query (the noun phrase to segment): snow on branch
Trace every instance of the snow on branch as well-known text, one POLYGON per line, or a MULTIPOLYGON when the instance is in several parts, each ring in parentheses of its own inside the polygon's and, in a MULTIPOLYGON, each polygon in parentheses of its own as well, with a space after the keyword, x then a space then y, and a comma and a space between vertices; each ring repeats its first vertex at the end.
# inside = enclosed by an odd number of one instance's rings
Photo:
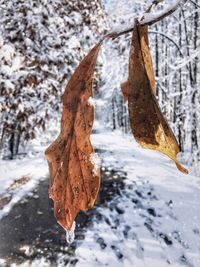
POLYGON ((200 50, 200 49, 195 49, 191 55, 181 60, 175 65, 169 64, 168 62, 169 67, 173 70, 175 70, 175 71, 184 67, 185 65, 187 68, 187 64, 197 59, 198 54, 199 56, 200 50))
MULTIPOLYGON (((163 0, 154 0, 150 6, 147 9, 144 14, 145 15, 142 15, 140 19, 136 19, 136 21, 138 21, 140 25, 144 26, 148 25, 149 26, 159 21, 175 12, 178 8, 179 7, 184 5, 188 0, 175 0, 173 4, 166 6, 162 11, 151 13, 153 7, 157 6, 160 2, 163 2, 163 0)), ((133 31, 133 27, 125 29, 122 31, 117 31, 109 34, 107 35, 114 39, 120 36, 133 31), (110 36, 113 35, 113 37, 110 36)))
POLYGON ((176 11, 178 7, 187 2, 187 0, 181 1, 183 0, 177 0, 173 3, 168 5, 161 11, 155 12, 154 13, 146 12, 139 21, 140 24, 145 26, 146 25, 151 25, 157 22, 170 15, 176 11))

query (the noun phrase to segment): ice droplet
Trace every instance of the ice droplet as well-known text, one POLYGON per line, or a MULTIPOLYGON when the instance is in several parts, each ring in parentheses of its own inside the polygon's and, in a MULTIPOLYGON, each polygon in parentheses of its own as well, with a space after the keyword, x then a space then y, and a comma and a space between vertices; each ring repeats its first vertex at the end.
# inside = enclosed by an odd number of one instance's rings
POLYGON ((66 230, 66 242, 69 244, 73 243, 75 236, 75 229, 76 225, 75 221, 74 221, 70 230, 66 230))

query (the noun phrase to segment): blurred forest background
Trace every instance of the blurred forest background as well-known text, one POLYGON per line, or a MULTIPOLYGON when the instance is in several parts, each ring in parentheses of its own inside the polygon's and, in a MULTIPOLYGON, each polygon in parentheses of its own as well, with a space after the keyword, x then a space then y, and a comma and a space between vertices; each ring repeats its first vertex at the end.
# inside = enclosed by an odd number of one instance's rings
MULTIPOLYGON (((69 1, 61 0, 26 1, 16 0, 0 0, 0 118, 0 154, 2 159, 12 159, 20 155, 25 155, 29 151, 32 140, 38 139, 42 142, 48 135, 51 140, 56 136, 52 131, 59 128, 61 113, 61 99, 68 80, 82 58, 89 50, 106 32, 125 29, 133 24, 135 18, 142 14, 146 8, 152 1, 126 0, 117 1, 111 0, 103 2, 99 0, 73 0, 69 1)), ((175 133, 181 147, 182 152, 181 157, 184 162, 198 168, 200 160, 200 67, 199 59, 200 47, 200 22, 199 18, 200 4, 198 0, 188 0, 184 6, 180 8, 172 15, 150 27, 149 32, 151 50, 155 68, 157 95, 162 109, 175 133)), ((127 106, 124 102, 120 89, 120 83, 126 80, 127 74, 129 47, 131 35, 127 34, 114 41, 107 41, 102 47, 96 70, 94 90, 96 110, 96 119, 104 125, 113 129, 120 129, 126 133, 130 133, 127 106)), ((161 3, 157 9, 163 9, 161 3)), ((169 0, 162 3, 168 3, 173 2, 169 0)))

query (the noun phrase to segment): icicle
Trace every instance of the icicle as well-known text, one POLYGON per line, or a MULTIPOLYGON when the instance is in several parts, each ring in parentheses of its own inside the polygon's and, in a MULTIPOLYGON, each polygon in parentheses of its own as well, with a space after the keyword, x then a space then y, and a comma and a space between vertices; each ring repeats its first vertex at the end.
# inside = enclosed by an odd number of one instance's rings
POLYGON ((74 221, 70 230, 68 230, 70 231, 66 230, 66 242, 69 244, 73 243, 75 236, 75 229, 76 225, 75 221, 74 221))

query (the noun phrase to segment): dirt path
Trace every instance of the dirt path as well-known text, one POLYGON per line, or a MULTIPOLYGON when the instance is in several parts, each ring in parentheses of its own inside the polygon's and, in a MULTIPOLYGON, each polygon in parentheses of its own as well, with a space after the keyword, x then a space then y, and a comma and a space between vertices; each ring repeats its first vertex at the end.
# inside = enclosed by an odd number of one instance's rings
POLYGON ((90 211, 81 213, 78 217, 76 221, 75 241, 68 247, 66 243, 65 234, 64 230, 56 223, 53 214, 53 207, 51 199, 48 196, 49 179, 41 181, 38 187, 32 192, 32 196, 26 197, 16 204, 9 214, 0 221, 0 258, 5 259, 8 267, 12 263, 21 263, 27 260, 33 260, 44 256, 54 267, 59 254, 65 254, 66 265, 69 261, 72 267, 78 261, 74 255, 75 250, 79 243, 83 241, 87 228, 94 217, 100 216, 96 209, 98 205, 104 205, 105 200, 108 201, 112 199, 116 194, 119 194, 119 188, 123 188, 123 177, 115 176, 113 171, 102 171, 102 184, 96 207, 90 211), (113 182, 113 176, 115 177, 113 182))

